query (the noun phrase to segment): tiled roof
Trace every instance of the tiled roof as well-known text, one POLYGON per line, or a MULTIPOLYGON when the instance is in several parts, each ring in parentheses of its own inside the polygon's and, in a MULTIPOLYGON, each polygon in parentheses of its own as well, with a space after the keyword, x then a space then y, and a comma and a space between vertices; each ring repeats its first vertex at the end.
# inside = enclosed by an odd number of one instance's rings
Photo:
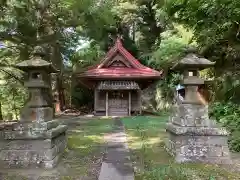
POLYGON ((129 61, 132 66, 136 68, 149 68, 143 65, 123 47, 121 40, 118 38, 116 41, 114 46, 109 51, 105 57, 100 63, 98 66, 98 68, 104 67, 103 66, 105 63, 106 62, 112 58, 113 58, 114 55, 118 52, 122 55, 123 55, 124 58, 129 61))
POLYGON ((160 74, 162 73, 155 71, 157 72, 150 71, 146 69, 142 69, 128 68, 103 68, 99 69, 94 69, 90 70, 83 75, 86 77, 100 77, 109 78, 113 78, 120 77, 118 78, 131 77, 137 78, 140 77, 160 77, 160 74))
POLYGON ((151 77, 160 78, 162 72, 160 72, 145 66, 142 64, 125 49, 122 44, 120 39, 118 38, 115 43, 115 44, 108 52, 105 57, 100 63, 99 65, 90 67, 87 71, 83 73, 78 75, 78 76, 83 77, 111 77, 147 77, 151 77), (105 68, 104 65, 110 61, 117 53, 119 53, 130 63, 132 67, 131 68, 125 67, 115 67, 105 68))

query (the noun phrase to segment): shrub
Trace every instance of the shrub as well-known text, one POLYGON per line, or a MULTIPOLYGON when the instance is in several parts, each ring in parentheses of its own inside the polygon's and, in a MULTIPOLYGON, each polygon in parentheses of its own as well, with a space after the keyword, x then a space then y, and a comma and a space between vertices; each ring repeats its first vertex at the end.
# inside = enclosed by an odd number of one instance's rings
POLYGON ((217 121, 225 127, 226 127, 229 132, 230 132, 229 143, 230 149, 237 152, 240 152, 240 107, 238 104, 230 103, 232 102, 224 103, 217 102, 215 103, 214 103, 210 106, 209 111, 210 116, 211 116, 215 117, 217 121))

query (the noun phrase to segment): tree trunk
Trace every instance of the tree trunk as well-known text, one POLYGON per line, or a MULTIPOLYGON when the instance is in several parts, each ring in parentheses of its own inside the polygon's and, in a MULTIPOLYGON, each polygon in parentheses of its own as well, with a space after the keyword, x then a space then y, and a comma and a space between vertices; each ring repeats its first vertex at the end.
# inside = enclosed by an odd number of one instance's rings
POLYGON ((58 98, 60 105, 60 110, 63 111, 64 110, 65 102, 64 91, 62 83, 62 77, 63 76, 59 75, 57 77, 57 84, 58 98))
POLYGON ((57 91, 57 93, 55 92, 53 93, 58 94, 57 100, 59 101, 60 109, 62 111, 64 110, 65 102, 64 92, 63 85, 63 68, 64 70, 63 63, 63 59, 61 55, 60 49, 60 45, 59 44, 55 42, 56 43, 52 43, 50 49, 51 52, 50 59, 53 64, 59 71, 59 72, 56 76, 56 87, 55 91, 57 91))
POLYGON ((16 120, 18 120, 18 114, 16 106, 16 105, 15 101, 16 103, 15 98, 15 90, 13 90, 13 106, 16 120))

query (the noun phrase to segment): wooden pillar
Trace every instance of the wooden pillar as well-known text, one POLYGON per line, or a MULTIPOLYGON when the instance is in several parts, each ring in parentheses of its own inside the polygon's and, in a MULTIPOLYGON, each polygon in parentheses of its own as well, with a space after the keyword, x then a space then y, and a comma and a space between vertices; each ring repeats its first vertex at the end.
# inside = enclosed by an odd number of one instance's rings
POLYGON ((142 114, 142 91, 140 90, 139 89, 138 94, 139 108, 140 108, 139 111, 140 114, 142 114))
POLYGON ((97 104, 98 100, 98 91, 96 88, 94 91, 94 110, 96 114, 97 108, 97 106, 98 102, 97 104))
POLYGON ((128 106, 129 112, 129 116, 131 116, 131 100, 132 102, 131 97, 131 91, 129 91, 129 105, 128 103, 129 108, 128 106))
POLYGON ((106 90, 106 116, 108 116, 108 92, 106 90))

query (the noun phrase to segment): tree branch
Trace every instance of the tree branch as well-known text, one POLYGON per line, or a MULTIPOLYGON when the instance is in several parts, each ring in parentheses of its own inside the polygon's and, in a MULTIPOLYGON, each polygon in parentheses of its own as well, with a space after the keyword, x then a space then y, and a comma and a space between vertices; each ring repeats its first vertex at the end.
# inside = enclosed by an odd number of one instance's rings
POLYGON ((0 71, 1 71, 7 74, 11 77, 18 81, 23 85, 24 83, 22 80, 15 75, 3 69, 0 69, 0 71))
POLYGON ((6 40, 17 43, 20 43, 22 41, 18 38, 17 37, 17 36, 9 34, 8 32, 0 32, 0 40, 4 40, 2 41, 6 40))

